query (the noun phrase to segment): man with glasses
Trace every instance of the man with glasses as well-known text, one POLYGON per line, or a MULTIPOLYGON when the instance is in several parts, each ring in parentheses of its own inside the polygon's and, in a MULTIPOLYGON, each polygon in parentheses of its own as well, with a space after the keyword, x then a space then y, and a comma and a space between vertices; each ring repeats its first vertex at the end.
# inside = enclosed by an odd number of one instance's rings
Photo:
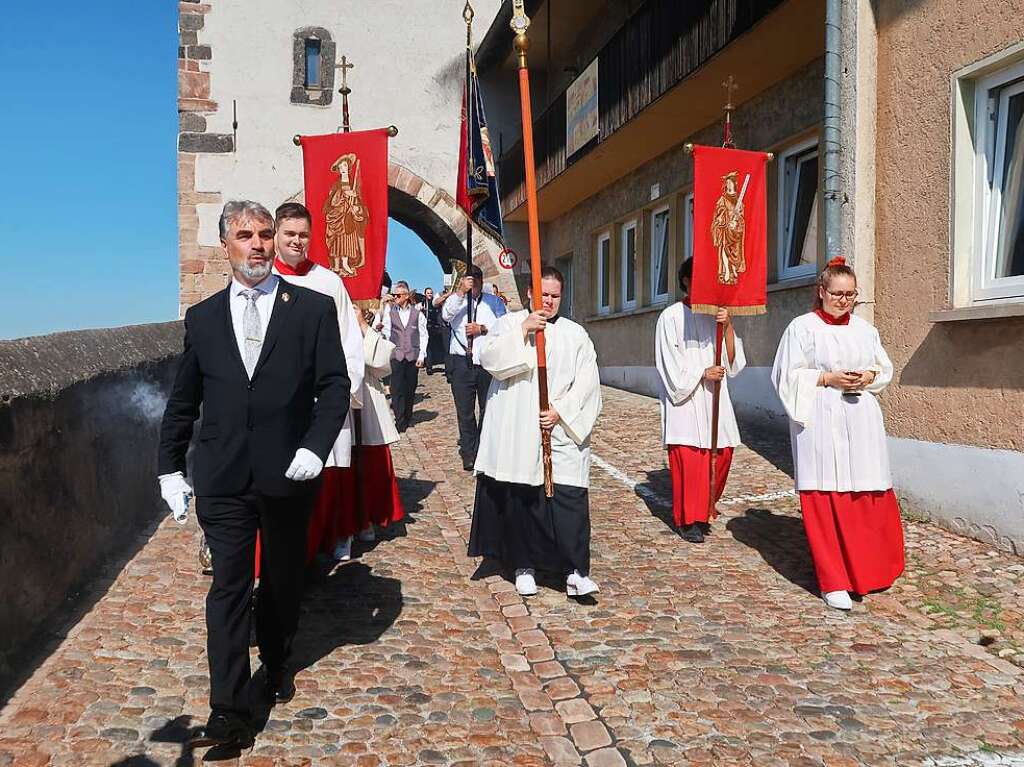
POLYGON ((394 300, 390 308, 383 311, 382 335, 395 345, 391 368, 391 403, 397 429, 400 433, 405 431, 411 423, 415 392, 418 382, 418 369, 423 367, 426 355, 428 336, 425 314, 414 305, 408 284, 404 281, 397 281, 393 290, 394 300))

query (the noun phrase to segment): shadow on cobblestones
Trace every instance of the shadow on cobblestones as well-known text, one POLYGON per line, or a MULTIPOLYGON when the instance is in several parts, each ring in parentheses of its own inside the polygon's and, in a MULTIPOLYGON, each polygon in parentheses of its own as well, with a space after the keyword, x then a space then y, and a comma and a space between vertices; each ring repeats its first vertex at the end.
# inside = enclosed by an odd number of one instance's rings
POLYGON ((747 508, 743 515, 728 520, 726 527, 736 541, 756 550, 767 564, 790 582, 815 595, 819 593, 818 586, 801 519, 785 514, 777 514, 762 508, 747 508))
POLYGON ((668 529, 674 533, 678 534, 673 518, 670 502, 672 495, 671 472, 667 469, 661 469, 654 471, 646 471, 646 481, 636 484, 634 492, 644 503, 651 515, 665 524, 668 529))
POLYGON ((366 645, 374 642, 391 627, 401 614, 403 606, 402 586, 400 580, 375 575, 368 565, 356 561, 336 567, 327 577, 312 585, 304 598, 298 633, 293 648, 293 670, 300 671, 313 665, 339 648, 350 645, 366 645))
POLYGON ((743 444, 769 462, 776 468, 792 479, 794 471, 788 429, 775 425, 744 421, 740 424, 743 444))

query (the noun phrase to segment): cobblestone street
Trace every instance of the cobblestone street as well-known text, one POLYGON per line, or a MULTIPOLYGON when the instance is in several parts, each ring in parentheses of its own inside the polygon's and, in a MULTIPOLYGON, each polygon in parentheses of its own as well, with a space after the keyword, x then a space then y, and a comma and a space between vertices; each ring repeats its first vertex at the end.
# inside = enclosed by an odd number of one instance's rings
MULTIPOLYGON (((595 438, 592 476, 593 576, 602 589, 590 604, 571 601, 556 587, 524 600, 499 576, 471 580, 478 563, 465 555, 474 485, 458 463, 454 409, 442 375, 422 378, 415 422, 394 453, 408 518, 342 565, 320 575, 305 599, 298 643, 298 695, 272 711, 253 749, 225 763, 248 765, 585 765, 589 767, 662 764, 851 767, 855 765, 1024 765, 1024 561, 920 522, 906 521, 908 571, 890 592, 866 597, 849 615, 827 610, 818 595, 792 485, 788 444, 774 435, 745 431, 713 534, 703 546, 684 543, 670 526, 670 481, 660 443, 656 401, 608 388, 595 438)), ((84 606, 60 641, 53 641, 0 712, 0 767, 39 765, 191 765, 204 759, 184 746, 190 728, 205 721, 208 711, 203 605, 208 579, 197 570, 198 529, 193 518, 184 530, 167 517, 143 535, 131 561, 115 563, 82 598, 84 606)))

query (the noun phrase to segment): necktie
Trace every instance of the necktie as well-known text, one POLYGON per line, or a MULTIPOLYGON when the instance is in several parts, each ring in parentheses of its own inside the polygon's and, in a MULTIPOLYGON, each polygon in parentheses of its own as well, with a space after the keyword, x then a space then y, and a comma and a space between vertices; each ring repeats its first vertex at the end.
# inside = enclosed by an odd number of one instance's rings
POLYGON ((263 342, 263 335, 262 324, 255 300, 260 296, 261 292, 255 289, 240 291, 239 295, 246 299, 246 305, 243 316, 244 356, 244 363, 248 375, 251 379, 260 354, 263 342))

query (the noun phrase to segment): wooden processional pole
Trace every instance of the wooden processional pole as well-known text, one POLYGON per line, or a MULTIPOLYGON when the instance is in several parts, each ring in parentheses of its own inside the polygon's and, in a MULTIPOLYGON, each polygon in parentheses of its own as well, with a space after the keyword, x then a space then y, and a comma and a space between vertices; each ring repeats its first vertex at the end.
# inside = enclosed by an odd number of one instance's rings
MULTIPOLYGON (((466 166, 468 173, 475 161, 473 140, 475 95, 473 91, 472 64, 472 23, 475 14, 469 1, 467 0, 463 10, 463 18, 466 25, 465 84, 464 92, 465 98, 465 120, 466 166)), ((470 200, 466 218, 466 270, 468 275, 473 265, 473 255, 472 200, 470 200)), ((467 299, 467 308, 466 323, 476 322, 473 300, 473 289, 470 289, 467 299)), ((466 334, 466 351, 469 368, 473 367, 473 356, 474 338, 466 334)), ((461 178, 458 183, 465 184, 467 179, 461 178)), ((482 297, 483 285, 480 279, 480 288, 482 297)), ((474 288, 477 280, 474 277, 474 288)))
MULTIPOLYGON (((709 478, 709 519, 715 519, 718 515, 716 503, 717 499, 717 474, 718 440, 722 380, 715 380, 712 387, 713 393, 709 478)), ((734 108, 732 97, 734 91, 737 87, 731 74, 727 81, 723 85, 727 92, 727 101, 724 108, 725 116, 723 131, 723 148, 736 148, 732 138, 731 112, 734 108)), ((724 336, 724 329, 722 324, 716 322, 716 332, 714 365, 722 366, 722 360, 724 336)))
MULTIPOLYGON (((527 56, 529 41, 526 33, 530 23, 525 11, 524 0, 513 0, 513 15, 511 26, 515 34, 514 45, 518 60, 519 81, 521 104, 523 143, 531 273, 532 310, 537 311, 542 307, 541 270, 541 256, 532 124, 532 114, 527 56)), ((539 329, 535 334, 540 412, 549 409, 544 331, 539 329)), ((550 431, 541 429, 545 492, 548 498, 553 497, 553 490, 550 431)))

